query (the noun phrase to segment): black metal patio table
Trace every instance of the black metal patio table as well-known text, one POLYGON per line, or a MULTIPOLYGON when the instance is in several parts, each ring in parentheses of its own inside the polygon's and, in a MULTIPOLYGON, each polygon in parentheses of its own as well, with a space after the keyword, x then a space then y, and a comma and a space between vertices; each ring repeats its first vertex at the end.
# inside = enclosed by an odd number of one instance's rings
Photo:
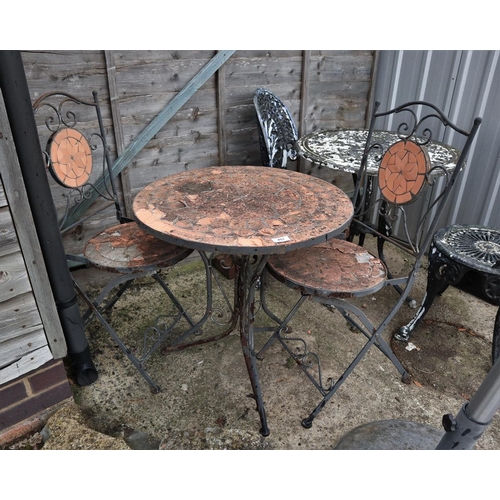
POLYGON ((240 340, 261 423, 260 433, 266 437, 269 433, 258 374, 254 344, 254 324, 256 287, 270 255, 282 253, 323 242, 343 232, 350 224, 353 214, 353 205, 348 196, 338 188, 323 180, 293 171, 265 167, 243 166, 225 166, 204 168, 183 172, 160 179, 145 187, 136 197, 133 204, 134 215, 140 227, 160 239, 202 252, 231 254, 237 269, 235 309, 240 315, 240 340))
MULTIPOLYGON (((299 155, 318 165, 353 174, 358 172, 367 138, 368 131, 363 129, 347 129, 345 130, 321 130, 312 132, 303 136, 297 141, 296 146, 299 155)), ((431 141, 426 147, 433 167, 438 165, 449 171, 454 170, 461 151, 441 142, 431 141)), ((379 142, 384 146, 383 150, 386 151, 386 146, 394 143, 398 137, 397 132, 381 131, 374 131, 373 136, 374 141, 379 142)), ((372 176, 378 175, 378 164, 369 156, 367 164, 367 173, 372 176)), ((443 173, 436 170, 437 175, 443 173)))

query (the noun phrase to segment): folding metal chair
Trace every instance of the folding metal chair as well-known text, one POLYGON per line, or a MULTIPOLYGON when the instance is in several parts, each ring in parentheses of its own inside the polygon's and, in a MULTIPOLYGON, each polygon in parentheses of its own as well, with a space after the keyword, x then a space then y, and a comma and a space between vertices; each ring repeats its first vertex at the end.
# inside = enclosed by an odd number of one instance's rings
MULTIPOLYGON (((463 168, 465 159, 482 119, 475 118, 470 131, 464 130, 449 121, 442 111, 432 104, 420 101, 407 103, 384 112, 379 111, 380 102, 375 104, 353 199, 358 200, 354 220, 369 234, 397 246, 411 257, 413 264, 407 276, 391 277, 382 261, 363 247, 349 241, 332 239, 316 246, 270 257, 266 270, 280 282, 300 292, 300 297, 258 354, 260 359, 270 345, 278 341, 299 366, 322 396, 318 405, 302 423, 305 428, 311 427, 313 420, 338 390, 372 346, 376 346, 394 365, 406 383, 410 377, 383 337, 386 328, 405 301, 415 281, 416 275, 431 241, 439 217, 448 201, 450 191, 463 168), (340 375, 324 380, 319 354, 310 350, 306 340, 294 334, 288 334, 287 329, 297 311, 307 298, 338 310, 352 328, 366 336, 366 341, 354 358, 340 375), (425 146, 442 130, 451 129, 454 134, 463 138, 462 152, 456 167, 451 174, 442 166, 431 167, 425 146), (402 294, 396 294, 394 303, 381 322, 375 323, 361 307, 348 299, 372 295, 388 285, 402 287, 402 294), (399 140, 385 149, 379 144, 372 141, 372 134, 380 120, 389 115, 401 122, 398 128, 399 140), (363 220, 368 210, 393 224, 397 219, 404 227, 406 237, 397 238, 367 225, 363 220), (415 231, 409 231, 408 213, 412 203, 423 190, 431 187, 434 198, 424 210, 415 231), (379 163, 378 188, 380 194, 365 201, 369 179, 365 171, 367 160, 372 154, 379 163)), ((335 343, 335 332, 331 340, 335 343)))
POLYGON ((298 132, 292 116, 288 109, 279 98, 270 91, 264 88, 260 88, 255 91, 253 100, 259 125, 259 140, 263 166, 286 168, 288 160, 297 160, 298 154, 295 148, 295 143, 298 139, 298 132))
MULTIPOLYGON (((66 93, 50 92, 39 97, 33 105, 41 137, 48 137, 44 153, 48 170, 54 180, 52 194, 59 213, 64 212, 60 219, 60 233, 70 235, 65 239, 68 263, 73 270, 79 266, 93 267, 110 273, 110 279, 95 298, 91 298, 74 279, 74 286, 87 308, 82 317, 86 327, 94 318, 99 321, 149 385, 153 393, 161 390, 145 369, 146 361, 168 340, 169 344, 178 345, 198 328, 167 285, 160 273, 189 256, 192 250, 165 243, 142 231, 134 221, 125 217, 118 195, 116 180, 112 174, 110 155, 97 92, 93 92, 93 101, 85 101, 66 93), (134 348, 127 345, 105 316, 135 280, 150 275, 163 289, 173 305, 172 312, 159 317, 154 325, 144 332, 142 340, 134 348), (187 322, 182 334, 174 338, 172 332, 182 319, 187 322), (92 235, 85 245, 83 253, 73 253, 70 249, 81 249, 82 241, 87 239, 90 230, 92 235), (88 210, 83 206, 95 198, 88 210), (106 211, 110 208, 115 214, 110 216, 106 211)), ((207 270, 207 279, 210 284, 210 277, 207 270)))
MULTIPOLYGON (((486 300, 500 306, 500 230, 484 226, 455 224, 439 229, 433 237, 429 254, 428 278, 425 297, 415 315, 409 323, 401 327, 394 337, 401 341, 407 341, 428 312, 437 295, 441 295, 450 285, 457 285, 472 276, 474 280, 478 282, 480 292, 486 300)), ((492 363, 496 362, 500 354, 500 314, 498 312, 493 334, 492 351, 492 363)))

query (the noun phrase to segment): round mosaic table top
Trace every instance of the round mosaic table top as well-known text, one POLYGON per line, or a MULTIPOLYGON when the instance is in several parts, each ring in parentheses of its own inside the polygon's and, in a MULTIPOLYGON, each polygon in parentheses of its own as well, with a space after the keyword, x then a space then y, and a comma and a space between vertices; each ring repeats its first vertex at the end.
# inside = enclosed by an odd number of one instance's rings
POLYGON ((227 166, 203 168, 179 173, 157 180, 138 193, 133 203, 133 210, 137 223, 148 232, 168 242, 204 251, 222 251, 234 254, 276 254, 322 242, 344 231, 349 225, 353 215, 353 205, 348 196, 336 186, 317 178, 285 169, 249 166, 227 166))

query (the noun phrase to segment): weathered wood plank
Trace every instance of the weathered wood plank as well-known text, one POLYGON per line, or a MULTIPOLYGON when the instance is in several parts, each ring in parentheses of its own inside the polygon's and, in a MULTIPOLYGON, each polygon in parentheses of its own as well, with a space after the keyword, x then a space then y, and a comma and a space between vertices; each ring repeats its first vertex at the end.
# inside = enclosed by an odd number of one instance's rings
MULTIPOLYGON (((300 118, 297 126, 299 138, 301 137, 306 129, 306 116, 309 99, 309 94, 310 74, 308 70, 310 66, 311 54, 311 50, 305 50, 303 54, 302 73, 301 91, 300 110, 300 118)), ((304 159, 300 157, 298 160, 298 169, 300 172, 304 172, 304 159)))
POLYGON ((0 339, 0 369, 13 362, 42 347, 47 346, 47 340, 44 332, 43 325, 34 325, 25 329, 22 335, 18 335, 9 339, 0 339))
POLYGON ((243 60, 233 61, 233 66, 229 65, 226 69, 227 88, 238 87, 247 87, 251 88, 266 87, 272 85, 277 85, 300 86, 302 62, 302 56, 291 59, 243 60))
POLYGON ((48 346, 45 346, 31 352, 25 356, 0 370, 0 385, 19 377, 45 364, 53 358, 52 354, 48 346))
POLYGON ((15 229, 13 224, 11 215, 8 207, 0 208, 0 257, 11 254, 12 253, 19 252, 20 248, 15 229))
POLYGON ((238 50, 235 54, 239 59, 266 58, 287 58, 300 57, 303 51, 299 50, 265 50, 259 49, 261 50, 238 50))
POLYGON ((6 301, 0 302, 0 340, 8 340, 18 335, 27 328, 34 326, 39 326, 43 324, 35 301, 32 293, 29 292, 10 299, 6 301))
MULTIPOLYGON (((174 117, 161 129, 150 139, 162 139, 166 141, 167 139, 190 135, 195 130, 201 133, 214 133, 217 129, 217 113, 214 100, 214 105, 210 108, 195 106, 181 110, 178 115, 174 117)), ((123 118, 122 124, 125 141, 132 142, 149 122, 147 115, 134 116, 127 115, 131 118, 123 118)), ((128 114, 128 110, 124 109, 124 112, 128 114)))
POLYGON ((103 51, 22 51, 23 62, 32 97, 36 98, 45 92, 57 90, 64 91, 74 94, 91 95, 92 90, 98 90, 101 97, 107 99, 106 71, 103 51))
POLYGON ((15 253, 0 257, 0 302, 8 300, 18 295, 31 291, 31 287, 22 253, 20 251, 15 253))
POLYGON ((1 174, 0 177, 0 208, 3 207, 7 206, 7 199, 6 199, 2 181, 1 178, 1 174))
POLYGON ((367 51, 363 53, 335 54, 336 53, 311 54, 310 67, 309 71, 311 80, 335 81, 351 79, 360 80, 366 80, 370 77, 373 60, 373 55, 372 51, 367 51))
MULTIPOLYGON (((155 94, 164 88, 168 88, 169 91, 180 92, 188 84, 191 79, 195 77, 214 56, 214 52, 207 53, 207 57, 202 59, 183 59, 166 61, 162 64, 162 59, 152 60, 146 62, 140 61, 122 68, 115 62, 117 66, 117 81, 120 91, 124 95, 133 94, 155 94)), ((201 84, 215 87, 215 77, 213 73, 201 84)))
MULTIPOLYGON (((116 68, 114 62, 113 51, 105 50, 106 69, 107 69, 110 104, 113 119, 116 147, 118 156, 122 154, 125 148, 125 144, 122 126, 117 83, 116 78, 116 68)), ((133 217, 132 206, 132 200, 130 194, 131 189, 127 166, 121 172, 119 177, 124 195, 123 199, 124 203, 125 215, 131 218, 133 217)))
MULTIPOLYGON (((0 138, 0 163, 2 170, 2 178, 10 209, 24 258, 20 257, 19 265, 25 266, 24 262, 28 263, 23 273, 28 273, 29 279, 25 277, 27 284, 33 291, 44 327, 50 333, 48 341, 54 358, 60 358, 66 356, 67 350, 64 335, 61 327, 37 234, 34 228, 34 223, 13 141, 2 97, 0 103, 0 130, 3 134, 0 138)), ((26 289, 26 284, 22 285, 16 284, 16 293, 2 295, 1 300, 6 300, 20 294, 19 289, 26 289)), ((19 277, 22 271, 18 269, 19 277)), ((5 258, 1 256, 0 261, 5 258)), ((9 287, 8 292, 12 292, 9 287)))
POLYGON ((226 98, 225 83, 225 66, 222 66, 217 73, 217 100, 218 122, 218 129, 219 141, 218 145, 219 159, 219 165, 227 165, 226 152, 227 147, 226 140, 226 103, 225 96, 226 98))
MULTIPOLYGON (((130 94, 126 96, 120 96, 121 119, 129 123, 146 124, 150 122, 161 110, 162 104, 169 102, 179 93, 164 87, 155 93, 141 94, 130 94)), ((197 108, 212 111, 216 109, 216 98, 215 87, 201 88, 184 104, 180 106, 176 114, 172 116, 171 120, 193 118, 192 113, 192 109, 197 108)))

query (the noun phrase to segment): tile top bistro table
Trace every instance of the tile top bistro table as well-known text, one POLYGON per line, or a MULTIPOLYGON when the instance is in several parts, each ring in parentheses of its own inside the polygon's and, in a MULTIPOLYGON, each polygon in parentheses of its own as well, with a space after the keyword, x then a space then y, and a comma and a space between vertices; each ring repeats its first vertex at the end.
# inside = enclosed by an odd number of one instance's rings
POLYGON ((238 270, 236 308, 240 315, 240 335, 243 352, 261 422, 261 434, 265 436, 269 434, 256 364, 253 323, 256 285, 270 255, 289 251, 323 242, 343 232, 349 225, 353 215, 353 206, 348 196, 335 186, 318 178, 282 169, 248 166, 225 166, 204 168, 183 172, 160 179, 145 187, 136 197, 133 204, 134 215, 140 227, 162 240, 204 252, 232 254, 238 270))

